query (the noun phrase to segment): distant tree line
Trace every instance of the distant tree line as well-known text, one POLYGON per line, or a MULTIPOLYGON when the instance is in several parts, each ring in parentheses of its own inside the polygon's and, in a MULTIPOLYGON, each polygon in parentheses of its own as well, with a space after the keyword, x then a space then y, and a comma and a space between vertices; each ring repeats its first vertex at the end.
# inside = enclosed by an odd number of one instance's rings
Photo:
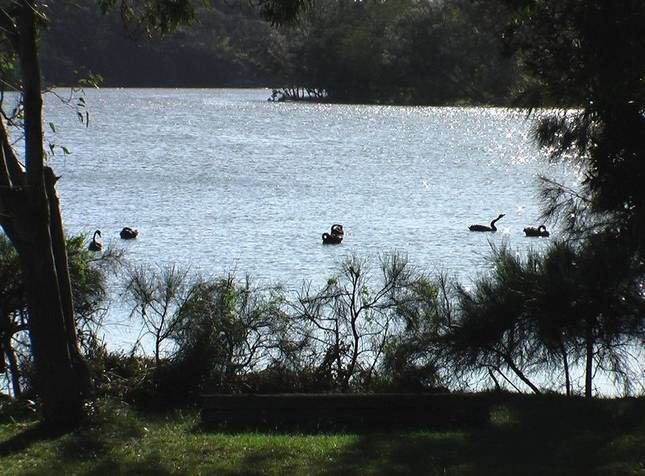
POLYGON ((270 50, 272 65, 285 88, 302 87, 326 92, 328 100, 342 102, 418 104, 509 104, 512 91, 520 79, 514 59, 501 53, 501 40, 504 26, 509 18, 508 10, 498 2, 463 0, 419 1, 414 0, 376 1, 334 0, 314 3, 295 26, 282 28, 275 36, 270 50))
POLYGON ((105 15, 101 13, 97 0, 81 0, 74 2, 63 2, 48 13, 49 21, 42 40, 42 68, 46 84, 70 86, 91 74, 102 76, 104 86, 131 87, 235 87, 266 86, 273 83, 274 75, 265 65, 273 29, 248 2, 212 1, 210 7, 197 7, 194 20, 175 31, 163 34, 148 29, 141 23, 123 23, 120 9, 109 9, 105 15))
POLYGON ((312 3, 295 24, 273 29, 248 2, 214 1, 212 7, 198 9, 195 21, 165 36, 149 39, 146 30, 130 28, 126 35, 118 11, 102 16, 93 0, 63 4, 50 14, 50 22, 43 41, 43 71, 48 84, 71 85, 89 72, 103 76, 105 86, 176 87, 268 86, 280 89, 285 97, 346 102, 421 104, 507 104, 519 77, 514 59, 500 54, 502 29, 509 13, 497 3, 467 0, 448 0, 421 2, 415 0, 375 1, 334 0, 312 3))

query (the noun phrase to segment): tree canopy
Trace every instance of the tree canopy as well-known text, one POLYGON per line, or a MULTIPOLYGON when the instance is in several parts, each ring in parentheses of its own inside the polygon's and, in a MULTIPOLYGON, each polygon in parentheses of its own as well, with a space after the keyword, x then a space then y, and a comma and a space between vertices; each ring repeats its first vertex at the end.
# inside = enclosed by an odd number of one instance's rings
POLYGON ((164 21, 145 9, 111 9, 102 17, 92 0, 82 0, 51 10, 43 44, 43 68, 45 80, 50 84, 73 84, 77 78, 90 72, 102 76, 106 86, 157 86, 180 87, 267 86, 278 88, 304 88, 321 92, 330 101, 426 104, 480 103, 507 104, 519 78, 514 59, 502 56, 499 45, 507 9, 499 4, 458 0, 443 0, 439 2, 419 2, 411 0, 357 2, 346 0, 323 2, 295 2, 308 7, 294 23, 284 26, 263 22, 263 15, 294 14, 293 8, 276 9, 261 1, 259 10, 245 1, 232 2, 214 1, 208 8, 197 6, 185 15, 189 23, 171 32, 158 23, 164 21), (130 20, 143 21, 146 27, 128 27, 124 35, 123 16, 130 20))
POLYGON ((543 177, 544 218, 561 223, 566 241, 553 243, 543 256, 530 255, 524 263, 505 251, 496 255, 496 273, 477 282, 474 291, 460 291, 461 321, 448 333, 452 338, 451 346, 464 361, 480 369, 503 362, 536 392, 538 388, 524 378, 523 369, 550 366, 549 360, 560 353, 566 379, 567 393, 570 393, 569 364, 580 361, 585 370, 585 396, 593 396, 593 377, 597 371, 610 371, 620 379, 634 369, 630 351, 640 352, 645 332, 643 284, 644 207, 645 141, 645 37, 642 33, 645 4, 638 2, 517 0, 504 2, 511 7, 512 19, 504 33, 507 50, 516 55, 528 78, 517 101, 534 113, 536 142, 547 151, 551 160, 576 165, 585 177, 575 190, 543 177), (577 109, 533 110, 543 104, 576 105, 577 109))
POLYGON ((47 29, 43 32, 42 53, 43 75, 47 84, 71 86, 90 73, 103 77, 103 86, 140 87, 241 87, 270 85, 275 78, 265 63, 273 29, 256 10, 246 3, 237 5, 222 1, 214 1, 210 7, 197 6, 194 21, 162 36, 136 25, 124 26, 120 11, 109 10, 105 15, 98 9, 95 0, 82 0, 72 3, 63 3, 50 12, 47 29))

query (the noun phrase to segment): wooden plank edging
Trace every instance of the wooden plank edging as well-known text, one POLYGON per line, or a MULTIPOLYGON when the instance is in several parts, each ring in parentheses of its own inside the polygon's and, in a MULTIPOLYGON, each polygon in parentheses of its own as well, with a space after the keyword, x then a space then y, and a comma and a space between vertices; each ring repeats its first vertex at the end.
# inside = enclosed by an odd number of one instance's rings
POLYGON ((244 426, 277 428, 282 427, 325 428, 355 428, 405 426, 441 426, 461 424, 472 425, 480 425, 488 422, 490 403, 488 399, 468 394, 357 394, 298 394, 204 395, 202 401, 202 422, 207 425, 230 426, 244 426))

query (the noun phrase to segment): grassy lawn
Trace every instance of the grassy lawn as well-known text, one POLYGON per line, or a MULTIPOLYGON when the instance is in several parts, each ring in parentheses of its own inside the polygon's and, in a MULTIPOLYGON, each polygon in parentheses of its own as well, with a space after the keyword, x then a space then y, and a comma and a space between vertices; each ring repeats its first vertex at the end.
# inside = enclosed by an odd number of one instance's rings
POLYGON ((159 416, 141 416, 121 405, 103 403, 83 428, 73 433, 54 438, 40 436, 33 421, 25 420, 12 421, 5 415, 0 426, 0 474, 64 475, 165 474, 346 474, 366 475, 417 474, 604 474, 645 475, 645 425, 642 398, 636 404, 617 401, 611 413, 594 422, 593 415, 566 414, 551 412, 547 404, 530 414, 507 406, 500 406, 492 413, 490 425, 478 428, 456 428, 448 430, 400 431, 385 433, 319 434, 289 434, 253 432, 227 433, 209 431, 199 428, 197 413, 176 413, 159 416))

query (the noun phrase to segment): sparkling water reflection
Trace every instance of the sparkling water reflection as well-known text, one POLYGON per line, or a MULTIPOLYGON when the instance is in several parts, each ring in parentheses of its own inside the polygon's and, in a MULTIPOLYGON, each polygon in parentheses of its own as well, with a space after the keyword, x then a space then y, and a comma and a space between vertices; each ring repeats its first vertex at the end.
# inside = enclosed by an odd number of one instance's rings
POLYGON ((57 173, 62 175, 59 186, 67 231, 75 233, 102 229, 104 240, 125 247, 131 261, 157 264, 177 263, 214 276, 233 269, 270 282, 279 281, 293 289, 305 280, 323 280, 343 256, 354 253, 366 257, 394 251, 407 255, 412 263, 428 271, 445 269, 467 280, 486 269, 490 242, 498 244, 505 240, 520 252, 544 246, 547 240, 524 238, 522 228, 538 224, 539 204, 536 195, 538 173, 571 182, 574 175, 546 162, 529 142, 529 125, 523 112, 492 108, 448 108, 276 103, 267 102, 267 90, 136 90, 110 89, 86 92, 92 120, 88 129, 78 124, 74 114, 51 97, 46 102, 46 120, 56 123, 56 134, 48 130, 49 139, 72 150, 72 155, 52 158, 57 173), (333 223, 343 223, 346 237, 341 246, 322 246, 321 235, 333 223), (505 213, 496 234, 468 232, 471 223, 488 223, 500 213, 505 213), (123 243, 117 234, 125 225, 139 228, 139 239, 123 243))

